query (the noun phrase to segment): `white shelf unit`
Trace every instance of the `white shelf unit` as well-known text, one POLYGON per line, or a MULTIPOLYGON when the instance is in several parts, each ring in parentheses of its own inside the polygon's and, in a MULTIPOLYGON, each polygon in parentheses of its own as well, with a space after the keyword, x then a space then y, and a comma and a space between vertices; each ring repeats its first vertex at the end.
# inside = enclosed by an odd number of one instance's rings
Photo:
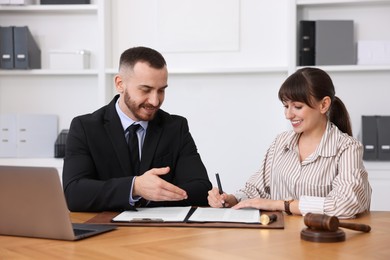
POLYGON ((0 10, 3 12, 8 12, 6 13, 15 12, 17 13, 22 12, 38 12, 51 13, 56 12, 63 13, 67 12, 76 13, 92 13, 96 14, 98 10, 98 6, 95 4, 82 4, 80 5, 2 5, 0 6, 0 10))
POLYGON ((388 2, 388 0, 296 0, 296 4, 299 6, 308 5, 327 5, 331 4, 344 5, 350 4, 354 5, 359 4, 372 4, 379 3, 388 2))
MULTIPOLYGON (((328 72, 378 72, 390 72, 390 65, 339 65, 335 66, 316 66, 328 72)), ((298 66, 297 69, 302 67, 298 66)))
POLYGON ((0 76, 11 76, 9 77, 16 76, 50 76, 55 75, 74 76, 93 76, 97 77, 98 75, 98 70, 89 69, 81 70, 63 70, 41 69, 34 69, 32 70, 0 70, 0 76))
MULTIPOLYGON (((356 41, 361 40, 383 40, 390 41, 390 32, 386 29, 390 23, 390 0, 296 0, 296 6, 291 13, 291 25, 290 29, 296 33, 292 35, 291 42, 291 67, 294 71, 296 64, 298 64, 298 52, 299 20, 305 20, 337 19, 344 20, 350 19, 355 21, 355 35, 356 41), (372 19, 372 13, 375 13, 375 19, 372 19)), ((338 65, 336 66, 323 66, 319 67, 331 72, 334 71, 340 72, 341 71, 350 72, 373 71, 390 72, 390 65, 349 65, 343 66, 338 65)))
MULTIPOLYGON (((107 80, 111 76, 106 74, 105 69, 110 62, 107 57, 110 46, 110 24, 109 20, 110 10, 110 1, 92 0, 91 4, 85 5, 28 5, 22 6, 0 5, 0 26, 28 26, 34 38, 37 42, 41 50, 42 68, 31 70, 0 70, 0 113, 51 113, 59 115, 59 129, 64 129, 69 127, 70 120, 75 116, 81 113, 88 113, 103 105, 110 97, 112 90, 108 87, 107 80), (90 59, 90 68, 81 70, 55 70, 49 68, 49 50, 79 50, 81 49, 89 50, 91 54, 90 59)), ((41 166, 57 168, 61 177, 63 159, 49 158, 0 158, 0 164, 4 165, 41 166)))
POLYGON ((81 113, 92 111, 106 103, 112 93, 111 89, 107 86, 107 76, 105 72, 107 65, 107 54, 110 47, 109 32, 109 25, 110 5, 109 1, 97 0, 88 5, 52 5, 0 6, 0 26, 28 26, 31 32, 41 49, 42 69, 26 70, 0 70, 0 113, 46 113, 50 111, 59 115, 60 120, 59 125, 60 129, 68 128, 71 118, 81 113), (90 50, 90 68, 82 70, 51 70, 49 63, 49 50, 80 50, 90 50), (34 101, 23 95, 35 92, 46 93, 42 95, 34 95, 34 101), (26 106, 18 108, 14 101, 18 98, 26 106), (15 86, 18 86, 19 90, 15 92, 15 86), (29 107, 28 111, 24 108, 29 107))

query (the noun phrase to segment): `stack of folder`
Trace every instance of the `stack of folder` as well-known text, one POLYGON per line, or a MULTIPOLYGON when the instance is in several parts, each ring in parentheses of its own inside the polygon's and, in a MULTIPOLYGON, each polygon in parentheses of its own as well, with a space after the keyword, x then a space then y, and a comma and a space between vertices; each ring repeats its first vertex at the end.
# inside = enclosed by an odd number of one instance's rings
POLYGON ((317 20, 315 21, 305 20, 300 21, 299 44, 299 66, 322 65, 351 65, 356 64, 356 50, 354 36, 354 24, 353 20, 317 20))
POLYGON ((20 26, 12 26, 4 27, 0 26, 0 69, 41 69, 41 51, 39 47, 33 37, 28 27, 26 26, 18 27, 20 26))
POLYGON ((362 139, 364 148, 364 152, 363 159, 369 161, 390 161, 390 116, 362 116, 362 139))

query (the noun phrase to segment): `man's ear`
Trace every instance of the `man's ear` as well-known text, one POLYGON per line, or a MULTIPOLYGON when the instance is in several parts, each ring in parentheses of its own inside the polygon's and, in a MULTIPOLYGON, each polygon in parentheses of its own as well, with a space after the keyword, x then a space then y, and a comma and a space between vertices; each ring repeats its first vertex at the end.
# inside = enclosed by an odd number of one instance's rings
POLYGON ((118 74, 117 75, 116 74, 114 78, 115 86, 115 87, 118 93, 122 94, 124 92, 125 88, 124 84, 123 83, 122 77, 118 74))

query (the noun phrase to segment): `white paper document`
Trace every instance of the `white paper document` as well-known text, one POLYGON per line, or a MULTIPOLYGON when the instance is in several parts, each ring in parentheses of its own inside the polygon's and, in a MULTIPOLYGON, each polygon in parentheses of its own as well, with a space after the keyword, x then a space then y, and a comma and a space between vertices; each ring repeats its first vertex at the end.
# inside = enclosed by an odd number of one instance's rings
POLYGON ((194 222, 226 222, 249 223, 260 223, 260 211, 257 209, 243 209, 221 208, 204 208, 198 207, 188 220, 194 222))
POLYGON ((186 207, 166 207, 144 208, 138 208, 137 211, 125 211, 113 218, 113 221, 122 222, 183 222, 185 219, 191 208, 190 206, 186 207))

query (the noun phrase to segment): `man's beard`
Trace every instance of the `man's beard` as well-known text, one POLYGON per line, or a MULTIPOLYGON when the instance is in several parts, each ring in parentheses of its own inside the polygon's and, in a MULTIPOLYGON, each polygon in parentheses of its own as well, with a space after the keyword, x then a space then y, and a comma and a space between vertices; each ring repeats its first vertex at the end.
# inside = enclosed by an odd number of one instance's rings
POLYGON ((145 103, 138 105, 133 101, 132 102, 131 98, 127 92, 125 92, 124 95, 124 102, 130 112, 134 115, 137 120, 142 121, 148 121, 152 120, 157 112, 157 109, 151 114, 142 113, 142 110, 149 107, 152 108, 157 108, 149 104, 145 103))

